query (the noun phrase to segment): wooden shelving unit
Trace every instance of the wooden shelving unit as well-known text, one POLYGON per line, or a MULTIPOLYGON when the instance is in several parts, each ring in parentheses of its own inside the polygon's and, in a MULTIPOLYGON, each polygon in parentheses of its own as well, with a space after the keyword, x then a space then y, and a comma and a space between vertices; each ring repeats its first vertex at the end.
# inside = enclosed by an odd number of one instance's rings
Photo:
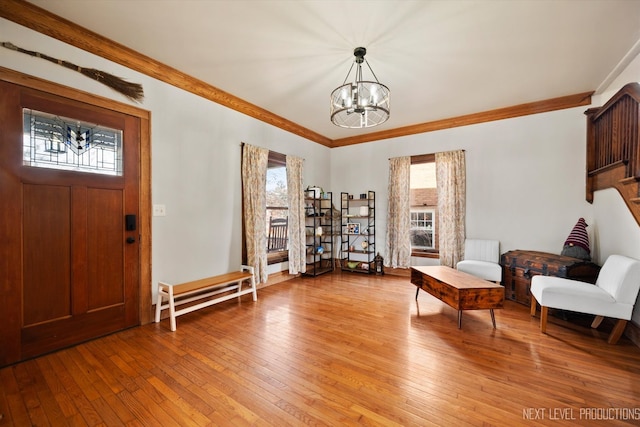
POLYGON ((340 199, 341 227, 340 266, 342 271, 365 273, 374 273, 374 260, 376 252, 375 231, 375 191, 367 191, 368 192, 354 196, 342 191, 340 199))
POLYGON ((305 207, 306 263, 306 271, 304 274, 308 276, 315 276, 329 272, 334 271, 333 248, 334 228, 332 220, 332 192, 320 194, 313 190, 307 190, 305 193, 305 207))

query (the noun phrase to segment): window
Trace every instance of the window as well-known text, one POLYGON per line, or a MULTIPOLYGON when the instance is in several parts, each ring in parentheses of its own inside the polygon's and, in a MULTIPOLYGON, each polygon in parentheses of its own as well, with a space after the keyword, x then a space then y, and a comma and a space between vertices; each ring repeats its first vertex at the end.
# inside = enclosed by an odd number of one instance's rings
POLYGON ((288 261, 288 199, 287 190, 286 159, 284 155, 270 151, 267 170, 266 187, 266 214, 267 256, 269 264, 288 261))
POLYGON ((435 155, 412 156, 410 171, 410 201, 411 209, 410 216, 411 226, 410 231, 412 256, 434 256, 438 254, 438 239, 436 226, 437 222, 437 186, 435 168, 435 155))
POLYGON ((122 131, 79 121, 29 109, 23 109, 23 164, 27 166, 76 171, 121 176, 123 172, 122 159, 122 131))
POLYGON ((434 220, 435 212, 433 209, 427 210, 411 210, 411 245, 412 249, 423 250, 430 250, 435 249, 435 243, 434 237, 435 231, 434 220))

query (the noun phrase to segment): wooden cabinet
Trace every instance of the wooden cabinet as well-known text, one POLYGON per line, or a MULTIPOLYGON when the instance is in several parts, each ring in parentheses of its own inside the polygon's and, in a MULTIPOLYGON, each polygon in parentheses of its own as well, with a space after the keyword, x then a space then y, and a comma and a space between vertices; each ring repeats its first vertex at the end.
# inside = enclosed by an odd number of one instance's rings
POLYGON ((376 211, 374 190, 357 195, 351 195, 345 192, 341 193, 340 203, 341 223, 341 235, 340 258, 341 270, 346 271, 368 273, 374 273, 374 260, 376 252, 375 225, 376 211))
POLYGON ((332 192, 322 193, 312 190, 305 191, 305 235, 306 257, 306 271, 304 275, 315 276, 333 271, 334 267, 334 256, 333 239, 335 235, 333 223, 332 208, 332 192))
POLYGON ((501 255, 501 263, 503 270, 502 283, 505 287, 505 298, 530 306, 530 292, 531 278, 536 275, 554 276, 591 283, 595 283, 600 267, 594 263, 575 258, 543 252, 522 250, 512 250, 501 255))

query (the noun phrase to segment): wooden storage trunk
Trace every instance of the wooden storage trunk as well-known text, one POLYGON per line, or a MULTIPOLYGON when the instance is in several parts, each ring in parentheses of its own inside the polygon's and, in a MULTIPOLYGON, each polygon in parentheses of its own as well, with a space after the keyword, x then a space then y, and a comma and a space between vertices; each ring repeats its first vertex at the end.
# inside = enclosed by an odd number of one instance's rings
POLYGON ((530 305, 530 290, 531 278, 536 275, 542 275, 553 276, 577 280, 590 283, 595 283, 600 267, 594 263, 575 258, 543 252, 522 250, 512 250, 501 255, 501 263, 503 272, 502 283, 505 287, 505 298, 524 304, 530 305))

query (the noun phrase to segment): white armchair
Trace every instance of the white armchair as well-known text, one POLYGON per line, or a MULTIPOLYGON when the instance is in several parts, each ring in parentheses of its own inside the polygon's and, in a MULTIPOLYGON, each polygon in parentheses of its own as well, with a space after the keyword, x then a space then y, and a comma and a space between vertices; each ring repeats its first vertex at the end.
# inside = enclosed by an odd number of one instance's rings
POLYGON ((495 240, 465 239, 465 246, 464 259, 456 264, 457 270, 467 273, 485 280, 491 281, 500 284, 502 277, 502 269, 499 263, 499 241, 495 240))
POLYGON ((574 280, 549 276, 534 276, 531 281, 531 315, 535 316, 538 303, 541 307, 540 327, 541 333, 546 333, 548 308, 567 310, 582 313, 596 315, 591 327, 596 329, 604 317, 611 317, 618 320, 608 339, 608 344, 615 344, 624 331, 627 321, 631 319, 632 312, 640 289, 640 261, 620 255, 611 255, 605 262, 599 274, 595 285, 574 280))

